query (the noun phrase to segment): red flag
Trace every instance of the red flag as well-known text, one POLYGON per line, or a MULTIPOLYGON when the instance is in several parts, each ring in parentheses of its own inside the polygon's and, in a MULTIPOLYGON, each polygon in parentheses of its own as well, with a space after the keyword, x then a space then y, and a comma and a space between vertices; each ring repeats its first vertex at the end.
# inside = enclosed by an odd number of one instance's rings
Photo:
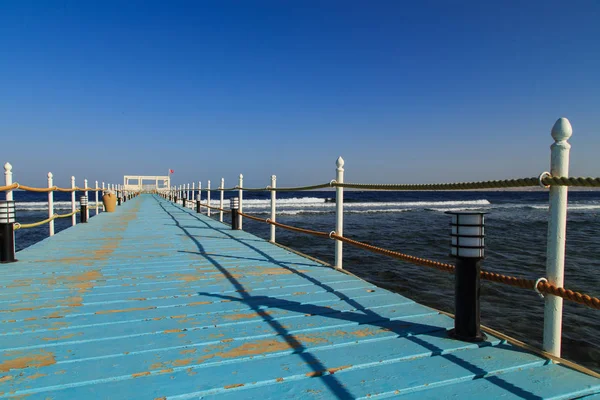
POLYGON ((171 174, 175 172, 173 171, 175 170, 171 169, 169 171, 171 174))

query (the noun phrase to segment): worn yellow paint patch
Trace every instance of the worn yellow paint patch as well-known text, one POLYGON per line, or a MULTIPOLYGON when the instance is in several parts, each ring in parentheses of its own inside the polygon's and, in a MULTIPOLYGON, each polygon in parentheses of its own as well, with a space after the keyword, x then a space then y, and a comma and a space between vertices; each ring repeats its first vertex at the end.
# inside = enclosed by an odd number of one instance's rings
MULTIPOLYGON (((28 368, 31 367, 41 367, 51 365, 56 363, 54 353, 49 352, 42 350, 38 350, 40 351, 35 352, 8 360, 5 361, 0 364, 0 372, 7 372, 11 370, 28 368)), ((5 353, 5 356, 9 356, 16 353, 5 353)))

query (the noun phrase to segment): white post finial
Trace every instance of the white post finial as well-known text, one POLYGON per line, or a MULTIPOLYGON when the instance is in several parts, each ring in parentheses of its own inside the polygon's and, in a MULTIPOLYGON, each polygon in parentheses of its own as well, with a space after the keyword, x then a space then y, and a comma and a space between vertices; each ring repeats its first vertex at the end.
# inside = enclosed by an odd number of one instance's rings
MULTIPOLYGON (((276 175, 271 175, 271 182, 271 216, 270 218, 272 222, 276 222, 276 190, 274 190, 276 187, 276 175)), ((275 225, 270 224, 270 242, 275 244, 276 238, 275 225)))
POLYGON ((222 222, 223 222, 223 210, 222 212, 224 205, 224 191, 221 189, 224 189, 224 178, 221 178, 221 184, 220 189, 221 187, 220 196, 220 207, 221 211, 219 211, 219 221, 222 222))
MULTIPOLYGON (((336 234, 343 237, 343 193, 344 195, 343 187, 338 186, 336 189, 336 234)), ((343 269, 343 243, 336 239, 335 246, 335 269, 343 269)), ((336 162, 337 169, 336 170, 336 183, 344 183, 344 160, 340 155, 336 162)))
MULTIPOLYGON (((566 235, 567 201, 568 187, 552 185, 549 190, 549 204, 550 202, 547 243, 546 278, 550 284, 559 287, 564 287, 564 267, 566 235)), ((553 355, 560 358, 561 352, 562 320, 563 299, 553 295, 545 296, 543 349, 553 355)), ((551 134, 555 142, 551 146, 551 177, 569 177, 569 156, 571 145, 566 141, 572 136, 572 128, 570 122, 565 118, 559 118, 552 128, 551 134)))
POLYGON ((71 210, 73 214, 72 217, 72 226, 76 226, 76 215, 75 213, 76 209, 76 205, 75 201, 76 197, 75 191, 74 189, 76 188, 75 183, 75 178, 73 175, 71 178, 71 188, 73 189, 71 193, 71 210))
MULTIPOLYGON (((243 185, 243 174, 240 174, 239 177, 239 186, 238 184, 239 190, 239 204, 238 213, 242 213, 243 211, 242 205, 243 203, 243 189, 242 191, 243 185)), ((238 221, 238 226, 241 231, 242 228, 243 218, 242 216, 238 214, 239 222, 238 221)))
POLYGON ((573 132, 571 124, 567 118, 559 118, 555 123, 551 131, 552 136, 556 142, 567 140, 571 137, 573 132))
MULTIPOLYGON (((7 161, 4 165, 5 173, 5 186, 9 186, 13 184, 12 169, 12 165, 8 162, 7 161)), ((8 201, 13 201, 13 189, 6 191, 5 198, 8 201)))
MULTIPOLYGON (((48 192, 48 218, 52 218, 53 214, 54 216, 53 192, 52 190, 48 192)), ((47 180, 48 185, 48 188, 53 188, 53 174, 49 171, 47 175, 48 181, 47 180)), ((49 221, 49 236, 53 236, 55 232, 54 220, 49 221)))

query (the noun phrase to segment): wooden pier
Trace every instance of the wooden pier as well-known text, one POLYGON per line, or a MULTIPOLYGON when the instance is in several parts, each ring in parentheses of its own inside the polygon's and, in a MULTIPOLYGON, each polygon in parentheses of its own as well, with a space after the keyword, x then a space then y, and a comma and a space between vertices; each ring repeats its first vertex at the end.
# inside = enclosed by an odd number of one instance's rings
POLYGON ((468 343, 450 339, 447 334, 454 320, 440 312, 294 253, 242 231, 232 231, 228 226, 153 195, 141 195, 118 207, 117 212, 101 214, 17 253, 18 262, 3 265, 0 270, 0 397, 25 397, 45 399, 181 399, 204 398, 242 399, 379 398, 396 396, 424 399, 459 398, 600 398, 600 379, 557 364, 489 335, 485 343, 468 343))

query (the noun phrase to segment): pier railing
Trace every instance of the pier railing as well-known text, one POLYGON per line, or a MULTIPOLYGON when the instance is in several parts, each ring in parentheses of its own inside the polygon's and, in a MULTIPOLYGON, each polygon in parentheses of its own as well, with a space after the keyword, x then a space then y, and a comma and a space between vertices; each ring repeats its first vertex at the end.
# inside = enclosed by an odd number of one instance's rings
MULTIPOLYGON (((596 309, 600 309, 600 299, 564 288, 564 270, 567 200, 567 187, 600 187, 600 177, 569 177, 568 169, 570 145, 568 141, 572 134, 570 122, 565 118, 560 118, 554 125, 551 131, 554 142, 551 146, 550 172, 542 172, 538 177, 472 182, 426 184, 388 184, 344 183, 344 161, 340 156, 336 163, 336 176, 330 182, 308 186, 292 187, 276 187, 276 176, 272 175, 270 185, 260 188, 243 187, 243 175, 240 174, 238 184, 233 187, 225 188, 223 178, 219 187, 212 190, 220 193, 219 207, 211 206, 211 182, 203 189, 201 182, 184 185, 174 186, 162 196, 187 207, 196 206, 196 211, 200 213, 205 206, 207 215, 211 216, 211 210, 218 211, 219 219, 223 223, 223 213, 233 212, 232 225, 241 230, 243 217, 270 225, 270 242, 276 243, 276 227, 323 238, 335 240, 335 268, 343 269, 343 243, 365 250, 422 266, 434 268, 445 272, 456 273, 457 266, 426 259, 378 247, 346 237, 343 232, 344 188, 367 190, 409 191, 464 190, 535 187, 540 186, 549 190, 549 210, 546 262, 546 276, 534 280, 494 273, 477 268, 477 286, 480 279, 535 291, 545 299, 543 350, 555 356, 561 356, 562 308, 564 299, 596 309), (315 190, 324 188, 336 188, 336 229, 328 233, 277 223, 276 206, 276 192, 315 190), (270 218, 261 218, 243 212, 243 191, 271 192, 270 218), (224 194, 227 190, 237 192, 236 205, 229 210, 224 209, 224 194), (206 201, 202 201, 202 193, 206 193, 206 201)), ((473 225, 461 226, 455 223, 453 227, 453 255, 457 255, 460 248, 459 240, 477 242, 480 246, 462 246, 463 251, 472 251, 474 247, 481 250, 481 258, 471 258, 476 261, 483 258, 484 237, 483 230, 483 216, 481 216, 481 235, 460 235, 460 229, 473 229, 473 225)))
POLYGON ((14 202, 14 190, 20 190, 48 194, 47 200, 48 218, 32 223, 21 223, 17 221, 14 222, 14 230, 32 228, 48 224, 48 232, 49 236, 53 236, 55 232, 54 220, 61 218, 71 218, 73 227, 77 222, 76 215, 84 210, 85 215, 81 218, 86 221, 90 218, 90 208, 94 209, 97 216, 101 207, 104 212, 104 205, 99 197, 99 193, 103 194, 108 191, 114 193, 119 197, 124 197, 128 194, 123 190, 120 184, 110 184, 106 185, 104 181, 100 187, 99 182, 95 180, 95 187, 88 187, 88 179, 84 179, 84 187, 79 187, 75 185, 76 180, 74 176, 71 177, 71 187, 65 188, 59 187, 54 185, 54 176, 50 171, 47 175, 47 187, 34 187, 21 184, 17 182, 13 182, 13 168, 11 164, 7 162, 4 166, 4 178, 5 182, 4 186, 0 186, 0 192, 5 192, 5 202, 14 202), (54 192, 62 192, 71 193, 71 212, 63 214, 55 213, 54 196, 54 192), (95 200, 93 204, 88 203, 88 192, 92 192, 95 196, 95 200), (77 206, 76 192, 83 192, 83 196, 79 200, 80 207, 77 206), (81 207, 83 201, 85 204, 81 207))

